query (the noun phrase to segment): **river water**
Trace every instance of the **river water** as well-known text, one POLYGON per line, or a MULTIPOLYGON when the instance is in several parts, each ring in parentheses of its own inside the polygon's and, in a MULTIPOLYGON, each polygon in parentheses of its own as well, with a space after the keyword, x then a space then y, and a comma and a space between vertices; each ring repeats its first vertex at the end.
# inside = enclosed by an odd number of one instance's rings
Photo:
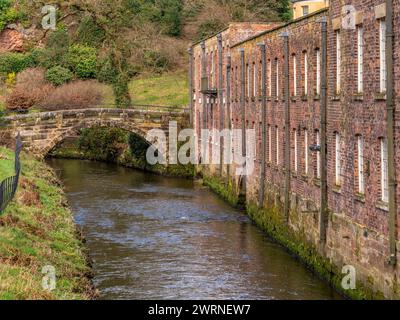
POLYGON ((230 207, 210 191, 196 182, 162 177, 110 164, 85 161, 49 159, 49 163, 58 173, 64 183, 68 199, 78 224, 83 228, 94 270, 94 283, 101 294, 101 299, 336 299, 340 298, 327 284, 320 280, 280 246, 272 241, 250 221, 246 215, 230 207))

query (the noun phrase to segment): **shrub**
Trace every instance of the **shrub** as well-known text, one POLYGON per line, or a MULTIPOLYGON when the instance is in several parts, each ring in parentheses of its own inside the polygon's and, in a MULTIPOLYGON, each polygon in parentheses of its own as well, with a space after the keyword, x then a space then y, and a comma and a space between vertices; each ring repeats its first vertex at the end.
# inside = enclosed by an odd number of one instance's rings
POLYGON ((100 60, 99 60, 96 73, 97 75, 97 79, 101 82, 109 84, 112 84, 115 80, 117 72, 113 66, 111 60, 108 58, 104 58, 100 60))
POLYGON ((66 64, 79 78, 84 79, 94 78, 96 76, 97 64, 97 52, 94 48, 77 44, 70 47, 67 54, 65 58, 66 60, 66 64))
POLYGON ((202 39, 207 37, 217 32, 223 28, 224 26, 223 22, 214 19, 205 21, 199 25, 197 33, 197 37, 198 39, 202 39))
POLYGON ((5 81, 6 87, 10 89, 10 88, 14 87, 14 86, 16 82, 16 74, 13 72, 8 74, 5 81))
POLYGON ((54 67, 49 69, 46 73, 46 80, 53 84, 55 86, 59 86, 64 84, 72 80, 73 76, 73 73, 68 69, 61 66, 56 66, 54 67))
POLYGON ((82 44, 89 46, 95 47, 99 47, 104 40, 105 36, 105 32, 95 23, 94 19, 90 16, 86 16, 81 21, 77 30, 77 41, 82 44))
POLYGON ((94 80, 84 81, 79 80, 71 83, 65 84, 56 88, 44 99, 40 105, 43 109, 51 111, 55 110, 78 109, 96 107, 102 100, 104 92, 104 86, 94 80))
POLYGON ((30 55, 28 54, 16 53, 6 53, 0 55, 0 73, 4 74, 8 74, 14 72, 14 73, 18 73, 31 66, 32 66, 32 60, 30 55))
POLYGON ((49 93, 53 88, 53 87, 46 82, 44 74, 46 72, 42 69, 36 68, 28 68, 22 72, 17 75, 16 84, 14 88, 11 93, 7 96, 6 101, 6 105, 7 109, 20 111, 28 109, 34 106, 39 104, 49 93))
POLYGON ((12 0, 0 0, 0 31, 1 31, 10 23, 17 20, 18 19, 20 15, 17 10, 12 7, 12 0))
POLYGON ((168 69, 169 63, 168 57, 165 56, 162 52, 151 50, 148 51, 144 53, 144 65, 149 68, 151 68, 156 72, 162 72, 168 69))
POLYGON ((42 48, 35 48, 30 54, 29 58, 32 66, 38 67, 42 67, 48 69, 52 67, 56 64, 62 63, 61 62, 61 58, 57 57, 55 53, 50 50, 42 48))

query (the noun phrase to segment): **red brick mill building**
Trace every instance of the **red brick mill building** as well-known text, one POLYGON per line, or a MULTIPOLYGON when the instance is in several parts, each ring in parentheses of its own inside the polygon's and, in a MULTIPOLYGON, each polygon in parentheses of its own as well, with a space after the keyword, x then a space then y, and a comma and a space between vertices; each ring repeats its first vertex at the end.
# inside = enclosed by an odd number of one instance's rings
MULTIPOLYGON (((312 13, 300 0, 305 15, 286 24, 232 24, 220 33, 193 45, 190 49, 191 102, 192 120, 200 142, 200 129, 256 129, 255 171, 249 176, 235 176, 234 165, 198 165, 199 171, 207 183, 233 203, 244 202, 252 218, 266 231, 298 255, 311 267, 340 289, 347 265, 355 268, 357 288, 344 291, 348 296, 362 298, 400 298, 400 270, 397 252, 399 244, 400 166, 400 99, 400 6, 398 1, 382 0, 331 0, 326 8, 312 13)), ((221 140, 208 143, 225 146, 228 142, 221 140)))

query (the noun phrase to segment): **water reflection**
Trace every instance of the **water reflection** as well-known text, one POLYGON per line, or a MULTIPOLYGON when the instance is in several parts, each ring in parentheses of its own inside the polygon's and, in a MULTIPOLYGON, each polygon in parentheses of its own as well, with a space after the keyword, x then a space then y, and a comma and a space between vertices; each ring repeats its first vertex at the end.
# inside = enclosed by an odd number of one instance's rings
POLYGON ((67 194, 78 224, 83 227, 91 257, 94 263, 95 283, 103 299, 335 299, 339 297, 335 292, 311 273, 279 246, 268 239, 244 214, 233 209, 205 188, 192 181, 165 178, 113 165, 83 161, 50 159, 49 163, 58 171, 66 187, 67 194))

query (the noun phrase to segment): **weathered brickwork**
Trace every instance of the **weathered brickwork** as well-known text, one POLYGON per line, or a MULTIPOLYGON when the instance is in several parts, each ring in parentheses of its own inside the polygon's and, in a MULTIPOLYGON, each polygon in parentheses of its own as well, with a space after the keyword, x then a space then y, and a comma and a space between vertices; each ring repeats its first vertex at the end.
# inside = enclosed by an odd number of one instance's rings
MULTIPOLYGON (((386 47, 380 34, 387 9, 383 0, 360 0, 346 1, 332 0, 328 10, 323 10, 281 26, 259 26, 249 38, 234 35, 237 30, 229 28, 222 32, 222 87, 219 82, 218 37, 213 37, 193 46, 194 57, 193 94, 194 125, 200 140, 200 129, 244 128, 255 129, 256 135, 255 171, 245 178, 234 175, 234 166, 224 166, 214 165, 204 165, 198 167, 207 180, 216 179, 229 190, 239 193, 244 179, 246 205, 257 222, 266 227, 277 211, 281 218, 284 213, 286 168, 290 166, 290 206, 288 222, 284 223, 299 245, 308 246, 333 266, 328 278, 334 282, 332 273, 340 273, 343 265, 352 265, 356 268, 358 282, 367 297, 400 298, 398 279, 400 271, 398 264, 389 263, 390 252, 389 233, 389 205, 385 193, 391 178, 398 183, 400 179, 400 157, 397 152, 400 141, 400 112, 397 106, 400 102, 396 95, 400 90, 400 4, 395 1, 392 9, 394 32, 394 74, 395 114, 394 118, 395 176, 385 177, 387 156, 382 147, 387 139, 386 89, 382 90, 382 65, 387 68, 381 54, 386 47), (327 126, 326 130, 327 168, 318 165, 322 155, 310 145, 321 145, 321 123, 323 46, 322 21, 327 21, 327 126), (327 176, 329 218, 326 229, 326 241, 320 240, 321 170, 326 170, 327 176), (287 103, 285 96, 285 48, 283 34, 288 34, 289 94, 290 128, 287 136, 285 117, 287 103), (266 97, 262 96, 262 60, 260 42, 266 45, 266 97), (262 113, 263 99, 266 99, 265 138, 265 163, 262 163, 262 113), (343 18, 342 5, 354 6, 353 25, 343 18), (264 203, 259 203, 262 167, 265 166, 265 190, 264 203), (208 88, 216 90, 202 91, 202 75, 210 78, 208 88), (285 156, 286 144, 290 145, 290 159, 285 156), (245 94, 240 83, 244 73, 245 94), (228 55, 231 61, 228 84, 228 55), (215 54, 213 60, 202 52, 215 54), (244 54, 244 70, 242 66, 242 50, 244 54)), ((397 189, 394 203, 400 203, 400 193, 397 189)), ((356 293, 346 292, 351 296, 361 297, 356 293)), ((395 212, 398 222, 400 209, 395 212)), ((400 227, 397 222, 396 239, 400 227)))

